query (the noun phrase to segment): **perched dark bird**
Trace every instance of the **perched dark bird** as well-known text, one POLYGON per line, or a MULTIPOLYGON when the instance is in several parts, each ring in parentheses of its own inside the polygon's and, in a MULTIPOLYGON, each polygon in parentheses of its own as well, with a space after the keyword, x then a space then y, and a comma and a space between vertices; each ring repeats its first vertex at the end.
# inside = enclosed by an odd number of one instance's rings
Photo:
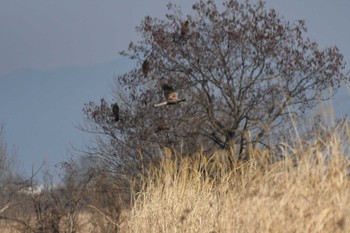
POLYGON ((115 104, 112 104, 112 112, 116 122, 119 120, 119 107, 117 103, 113 103, 115 104))
POLYGON ((146 59, 145 59, 142 65, 142 71, 144 76, 147 77, 148 73, 149 73, 150 65, 148 60, 146 59))
POLYGON ((166 100, 160 103, 156 104, 154 104, 154 107, 160 107, 166 105, 172 105, 179 104, 187 100, 183 99, 178 99, 178 93, 176 92, 175 91, 173 87, 168 84, 163 84, 161 85, 163 90, 164 94, 166 100))
POLYGON ((181 37, 183 40, 188 33, 189 31, 189 22, 188 20, 184 22, 183 22, 181 26, 181 37))
POLYGON ((170 129, 170 125, 166 124, 161 124, 157 126, 156 134, 157 133, 161 131, 171 130, 170 129))

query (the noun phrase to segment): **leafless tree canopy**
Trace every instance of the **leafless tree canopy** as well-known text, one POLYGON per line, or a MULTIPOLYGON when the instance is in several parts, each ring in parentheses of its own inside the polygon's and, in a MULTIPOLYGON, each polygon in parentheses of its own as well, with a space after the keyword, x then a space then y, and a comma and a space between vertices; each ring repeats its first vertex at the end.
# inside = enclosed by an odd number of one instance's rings
POLYGON ((127 50, 120 53, 137 62, 137 67, 125 74, 115 78, 115 97, 120 108, 120 116, 118 121, 113 121, 112 107, 103 100, 101 104, 87 103, 84 109, 87 118, 93 122, 86 130, 97 133, 97 142, 90 151, 94 155, 98 155, 106 161, 106 166, 113 169, 118 168, 120 172, 127 172, 119 167, 132 167, 131 170, 140 171, 144 165, 150 161, 156 161, 163 146, 174 148, 180 153, 190 153, 202 147, 206 150, 235 146, 241 154, 247 145, 256 146, 272 146, 267 138, 277 138, 284 133, 291 117, 301 117, 321 101, 331 97, 343 82, 347 82, 348 78, 344 73, 345 63, 342 55, 336 47, 321 49, 318 44, 305 36, 306 28, 304 21, 290 22, 279 16, 275 10, 266 9, 264 2, 259 1, 255 4, 245 1, 230 0, 219 6, 213 1, 200 1, 194 5, 191 15, 184 15, 176 5, 168 4, 168 11, 164 20, 147 16, 137 28, 142 40, 137 42, 131 42, 127 50), (152 105, 164 99, 161 87, 164 83, 174 86, 178 92, 179 98, 187 99, 182 105, 166 106, 156 108, 152 105), (166 130, 159 130, 163 124, 170 126, 166 130), (146 60, 147 66, 143 65, 146 60))
POLYGON ((14 205, 13 200, 16 193, 20 190, 28 185, 22 176, 18 172, 15 168, 15 161, 12 157, 7 150, 7 146, 4 137, 4 130, 3 126, 0 126, 0 221, 7 209, 14 205))

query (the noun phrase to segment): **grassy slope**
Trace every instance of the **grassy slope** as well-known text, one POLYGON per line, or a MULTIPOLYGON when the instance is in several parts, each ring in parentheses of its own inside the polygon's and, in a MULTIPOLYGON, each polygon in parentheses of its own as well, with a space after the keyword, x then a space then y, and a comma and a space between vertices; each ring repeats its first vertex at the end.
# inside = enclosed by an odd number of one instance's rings
POLYGON ((201 154, 180 160, 171 158, 171 153, 167 149, 167 159, 163 161, 162 169, 154 169, 151 177, 145 180, 144 189, 136 195, 135 205, 122 225, 122 232, 350 232, 350 220, 349 163, 344 154, 348 147, 350 131, 348 125, 344 125, 339 129, 334 130, 326 137, 316 137, 309 142, 305 143, 296 142, 295 146, 284 147, 282 153, 287 159, 274 163, 268 162, 271 155, 267 151, 251 150, 252 158, 247 162, 236 162, 234 169, 229 170, 221 158, 229 152, 218 152, 209 159, 201 154), (180 164, 178 170, 176 164, 180 164))

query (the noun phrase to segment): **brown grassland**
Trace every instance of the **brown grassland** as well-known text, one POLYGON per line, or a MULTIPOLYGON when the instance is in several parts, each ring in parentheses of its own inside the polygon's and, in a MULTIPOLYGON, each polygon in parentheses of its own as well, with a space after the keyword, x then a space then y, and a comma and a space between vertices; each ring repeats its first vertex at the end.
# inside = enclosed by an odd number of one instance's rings
MULTIPOLYGON (((118 232, 350 232, 350 200, 349 161, 347 157, 349 146, 350 130, 348 124, 344 124, 334 130, 328 130, 327 136, 317 137, 303 141, 298 138, 293 145, 280 145, 279 158, 276 162, 276 155, 266 150, 249 148, 250 158, 244 161, 236 159, 233 164, 229 165, 227 158, 235 155, 234 148, 230 151, 217 151, 211 156, 207 156, 202 153, 186 157, 177 157, 175 152, 165 148, 165 158, 160 167, 150 169, 143 181, 141 190, 134 193, 132 208, 124 211, 119 222, 115 222, 97 211, 81 214, 81 223, 80 232, 103 232, 103 224, 110 221, 115 225, 118 232)), ((7 223, 7 231, 2 228, 1 232, 18 232, 7 223)))
POLYGON ((128 214, 121 228, 123 232, 350 232, 350 200, 349 161, 346 157, 349 141, 349 128, 346 124, 335 130, 332 130, 328 137, 318 138, 303 143, 299 138, 294 145, 281 145, 281 156, 285 159, 275 162, 271 162, 271 154, 267 151, 256 149, 250 149, 250 159, 244 162, 237 160, 230 170, 222 158, 227 154, 234 155, 234 151, 228 152, 219 151, 209 158, 200 153, 193 157, 179 160, 171 159, 172 153, 167 149, 167 159, 163 161, 161 169, 154 169, 151 176, 146 179, 144 189, 136 195, 134 206, 128 214))

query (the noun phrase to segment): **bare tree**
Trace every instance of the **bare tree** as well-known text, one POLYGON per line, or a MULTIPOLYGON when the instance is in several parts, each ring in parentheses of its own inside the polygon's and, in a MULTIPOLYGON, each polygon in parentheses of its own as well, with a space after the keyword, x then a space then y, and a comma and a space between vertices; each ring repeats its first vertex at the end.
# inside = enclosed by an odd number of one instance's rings
POLYGON ((136 175, 144 172, 144 167, 150 162, 156 162, 161 155, 160 150, 164 146, 174 148, 180 153, 191 153, 201 147, 209 151, 215 148, 237 147, 238 154, 242 155, 247 145, 271 147, 271 143, 283 135, 289 125, 291 116, 302 117, 320 102, 331 97, 344 81, 348 83, 349 79, 344 73, 345 62, 337 47, 319 48, 317 44, 305 36, 306 28, 303 20, 290 22, 278 15, 274 9, 266 9, 263 1, 258 1, 254 4, 247 0, 241 3, 236 0, 225 1, 222 6, 217 6, 214 1, 201 1, 193 5, 193 13, 185 16, 176 5, 168 4, 168 12, 164 20, 147 16, 137 28, 142 40, 136 43, 131 42, 127 50, 120 53, 137 62, 137 67, 125 74, 115 78, 115 97, 119 106, 119 121, 114 121, 111 107, 104 99, 99 105, 92 102, 85 105, 84 110, 88 120, 94 122, 84 129, 97 135, 95 143, 88 152, 93 156, 101 158, 107 168, 124 175, 136 175), (165 105, 157 109, 152 105, 164 99, 161 87, 165 84, 173 86, 181 97, 188 100, 181 105, 165 105), (159 130, 161 125, 169 125, 166 130, 159 130), (146 60, 147 66, 143 65, 146 60))
POLYGON ((28 185, 24 178, 16 171, 15 166, 15 161, 14 156, 11 156, 7 150, 7 146, 4 137, 4 128, 0 125, 0 215, 13 204, 15 198, 15 194, 20 190, 28 185))
POLYGON ((0 214, 4 212, 10 206, 11 202, 11 201, 10 197, 13 191, 11 185, 12 187, 12 178, 11 180, 12 174, 12 164, 8 154, 5 141, 3 137, 3 127, 1 127, 0 130, 0 188, 1 192, 0 195, 1 196, 0 201, 0 214))
POLYGON ((16 223, 16 228, 21 232, 51 233, 66 232, 80 232, 83 228, 84 222, 79 219, 79 215, 82 215, 90 197, 87 188, 91 178, 90 174, 79 170, 78 163, 70 159, 69 161, 58 164, 61 169, 62 173, 58 174, 59 181, 53 181, 54 177, 50 171, 44 171, 43 176, 43 184, 39 190, 35 188, 37 187, 35 178, 43 166, 31 176, 31 186, 23 192, 17 202, 22 205, 16 208, 20 214, 10 216, 6 219, 16 223))
POLYGON ((10 224, 14 222, 18 222, 17 218, 13 216, 13 212, 18 206, 19 192, 29 186, 29 182, 24 178, 16 168, 16 163, 15 156, 10 154, 7 149, 7 147, 4 136, 4 130, 3 126, 0 126, 0 222, 3 228, 4 225, 1 223, 6 223, 10 224))

